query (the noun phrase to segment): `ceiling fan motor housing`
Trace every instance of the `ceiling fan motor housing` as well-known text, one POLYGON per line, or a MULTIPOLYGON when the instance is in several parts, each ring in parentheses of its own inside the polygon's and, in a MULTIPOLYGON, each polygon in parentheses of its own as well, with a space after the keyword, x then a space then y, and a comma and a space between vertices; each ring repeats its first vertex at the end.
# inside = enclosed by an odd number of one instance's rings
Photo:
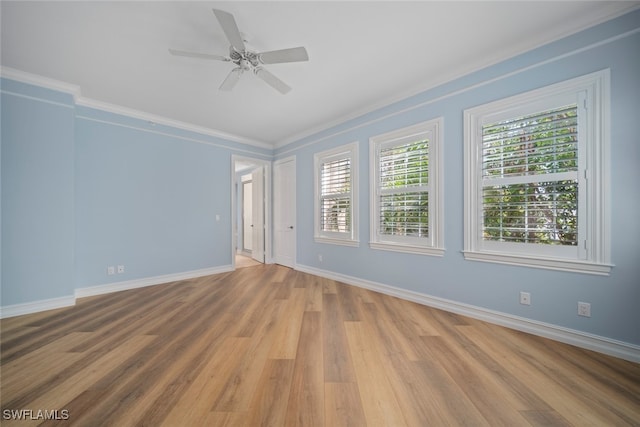
POLYGON ((253 67, 256 67, 260 65, 259 58, 258 54, 250 51, 237 52, 231 45, 230 50, 230 55, 231 61, 243 69, 247 70, 253 67))

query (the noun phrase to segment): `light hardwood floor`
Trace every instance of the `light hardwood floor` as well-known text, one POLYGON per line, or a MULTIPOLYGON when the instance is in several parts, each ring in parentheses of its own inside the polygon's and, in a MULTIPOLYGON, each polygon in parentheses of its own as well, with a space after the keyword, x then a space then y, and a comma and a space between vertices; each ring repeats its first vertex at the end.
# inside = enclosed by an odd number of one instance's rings
POLYGON ((256 266, 260 265, 261 263, 255 260, 248 255, 242 254, 236 254, 235 257, 235 267, 238 268, 242 268, 256 266))
MULTIPOLYGON (((1 382, 3 419, 13 410, 50 410, 67 411, 69 419, 59 424, 89 426, 111 425, 116 426, 442 426, 446 425, 499 426, 553 425, 558 426, 611 426, 640 425, 640 365, 533 336, 274 265, 260 265, 218 275, 82 299, 74 307, 2 320, 1 382)), ((41 420, 20 421, 2 420, 2 426, 55 425, 41 420)))

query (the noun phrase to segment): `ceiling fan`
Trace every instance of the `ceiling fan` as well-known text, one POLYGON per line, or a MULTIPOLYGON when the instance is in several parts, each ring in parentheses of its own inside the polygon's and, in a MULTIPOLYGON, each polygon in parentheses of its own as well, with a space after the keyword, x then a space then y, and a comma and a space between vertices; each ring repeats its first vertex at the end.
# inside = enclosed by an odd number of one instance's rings
POLYGON ((270 64, 309 61, 309 57, 304 47, 298 47, 264 52, 260 53, 247 50, 245 43, 232 14, 218 9, 212 9, 230 45, 229 50, 229 56, 224 56, 202 53, 191 52, 173 49, 168 50, 173 55, 216 60, 235 63, 236 67, 232 69, 218 89, 228 91, 232 90, 244 72, 251 71, 257 76, 282 94, 286 94, 291 90, 289 86, 262 66, 264 64, 270 64))

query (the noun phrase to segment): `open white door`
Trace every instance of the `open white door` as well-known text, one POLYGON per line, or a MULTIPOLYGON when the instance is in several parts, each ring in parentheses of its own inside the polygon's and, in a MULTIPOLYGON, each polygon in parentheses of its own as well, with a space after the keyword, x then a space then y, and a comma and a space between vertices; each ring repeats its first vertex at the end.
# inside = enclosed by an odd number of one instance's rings
POLYGON ((253 204, 252 187, 252 181, 243 181, 242 184, 243 191, 242 192, 243 203, 242 216, 243 244, 241 250, 251 253, 253 241, 253 219, 252 208, 253 204))
POLYGON ((252 207, 252 222, 253 226, 252 241, 252 258, 262 263, 265 263, 265 214, 264 210, 265 168, 261 167, 252 172, 252 196, 253 200, 252 207))
POLYGON ((296 234, 295 225, 296 221, 295 178, 296 168, 295 157, 291 157, 275 163, 273 171, 273 208, 274 218, 273 251, 274 261, 279 264, 292 268, 295 266, 295 246, 296 234))

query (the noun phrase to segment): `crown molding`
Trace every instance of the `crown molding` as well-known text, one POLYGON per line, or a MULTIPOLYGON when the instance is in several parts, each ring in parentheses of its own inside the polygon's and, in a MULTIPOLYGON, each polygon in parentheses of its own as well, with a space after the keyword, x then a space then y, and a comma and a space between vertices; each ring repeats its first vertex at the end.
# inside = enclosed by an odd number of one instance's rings
MULTIPOLYGON (((303 145, 304 146, 328 139, 345 131, 334 131, 336 127, 379 113, 384 109, 434 89, 453 83, 462 78, 511 60, 519 56, 559 41, 639 9, 640 5, 638 2, 630 2, 629 7, 595 16, 582 25, 559 34, 549 40, 513 51, 506 55, 487 58, 485 62, 463 70, 456 70, 438 80, 430 80, 395 94, 379 99, 375 102, 353 111, 348 114, 322 123, 298 133, 293 134, 275 143, 273 148, 277 150, 308 138, 312 141, 303 145), (329 132, 324 136, 318 136, 324 132, 329 132)), ((618 35, 611 36, 599 42, 592 43, 580 49, 563 54, 557 55, 545 61, 538 61, 528 67, 521 68, 506 75, 515 74, 524 70, 581 52, 616 40, 620 38, 632 35, 638 32, 637 28, 618 35)), ((382 114, 381 116, 365 120, 364 124, 348 125, 347 131, 397 115, 408 110, 412 110, 423 106, 426 102, 419 102, 414 105, 395 112, 382 114)), ((461 90, 457 90, 443 97, 446 98, 477 86, 473 85, 461 90)), ((296 147, 278 154, 285 154, 300 148, 296 147)), ((493 80, 486 80, 482 84, 493 80)))
POLYGON ((165 125, 174 128, 223 139, 227 141, 235 142, 270 150, 274 148, 272 145, 265 142, 251 139, 227 133, 213 129, 192 124, 176 120, 146 112, 122 106, 84 97, 79 97, 75 100, 77 105, 125 116, 149 122, 155 124, 165 125))
POLYGON ((3 66, 0 66, 0 77, 5 78, 23 83, 42 87, 48 89, 66 93, 72 95, 75 101, 81 96, 81 90, 79 86, 42 76, 7 67, 3 66))
POLYGON ((82 96, 80 86, 38 75, 7 67, 0 66, 0 77, 57 91, 69 94, 73 96, 74 102, 77 105, 104 111, 142 120, 156 124, 165 125, 174 128, 223 139, 227 141, 239 143, 269 150, 273 150, 273 145, 262 141, 255 140, 205 127, 192 124, 134 109, 89 98, 82 96))

